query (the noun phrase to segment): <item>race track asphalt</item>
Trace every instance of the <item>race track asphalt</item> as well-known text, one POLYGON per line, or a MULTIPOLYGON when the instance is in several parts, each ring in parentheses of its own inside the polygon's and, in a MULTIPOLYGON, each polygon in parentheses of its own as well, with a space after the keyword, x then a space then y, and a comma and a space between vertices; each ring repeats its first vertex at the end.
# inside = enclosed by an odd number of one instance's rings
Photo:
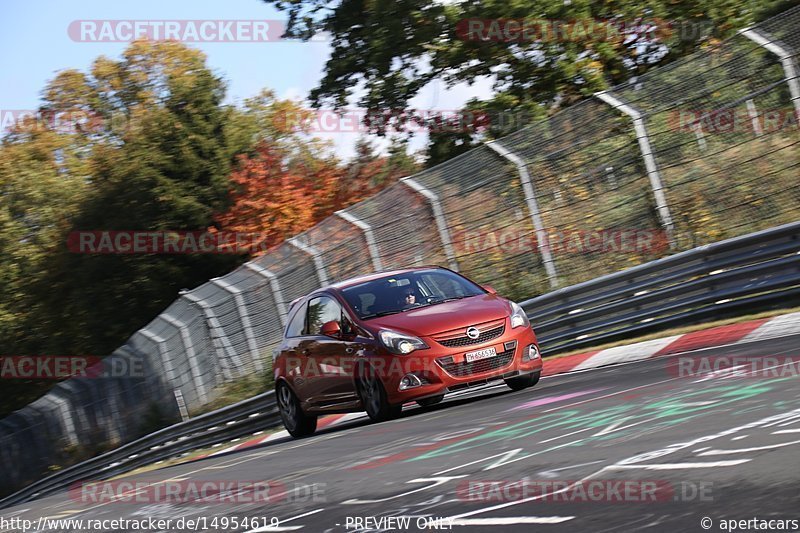
MULTIPOLYGON (((125 482, 138 482, 140 501, 127 492, 117 501, 96 501, 97 493, 75 490, 1 510, 0 517, 21 521, 4 531, 22 531, 21 520, 28 520, 29 531, 137 531, 108 522, 91 524, 87 520, 196 519, 195 527, 174 523, 157 531, 442 531, 722 531, 733 520, 785 521, 786 530, 800 530, 800 336, 789 337, 707 350, 544 378, 534 388, 512 393, 503 384, 454 396, 432 408, 406 407, 400 419, 378 424, 360 420, 325 429, 308 439, 275 441, 254 448, 124 478, 125 482), (180 494, 168 497, 156 490, 170 485, 187 491, 204 482, 256 482, 270 481, 269 501, 249 502, 247 491, 222 504, 181 500, 180 494), (737 369, 714 371, 715 364, 730 362, 736 356, 737 369), (49 523, 41 520, 84 520, 82 524, 49 523)), ((122 485, 102 485, 103 490, 117 490, 122 485)))

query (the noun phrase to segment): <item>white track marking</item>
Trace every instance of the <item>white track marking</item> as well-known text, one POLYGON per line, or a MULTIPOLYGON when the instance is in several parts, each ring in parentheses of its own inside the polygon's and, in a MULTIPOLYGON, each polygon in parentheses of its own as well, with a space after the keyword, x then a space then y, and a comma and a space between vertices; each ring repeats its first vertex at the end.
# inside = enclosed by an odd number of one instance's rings
POLYGON ((551 438, 545 440, 539 441, 539 444, 543 444, 556 440, 582 432, 591 430, 596 428, 588 427, 590 428, 585 428, 571 432, 551 438))
MULTIPOLYGON (((279 526, 266 526, 246 531, 245 533, 264 533, 268 532, 291 531, 301 529, 305 526, 279 526)), ((288 522, 311 515, 318 513, 324 510, 324 508, 320 508, 303 514, 280 521, 280 523, 288 522)))
POLYGON ((575 367, 575 369, 580 370, 614 364, 640 360, 650 358, 661 350, 681 337, 683 335, 678 335, 652 340, 625 346, 620 346, 603 350, 590 357, 575 367))
POLYGON ((751 332, 742 338, 740 342, 753 342, 796 334, 800 331, 800 312, 774 317, 751 332))
MULTIPOLYGON (((800 409, 789 412, 771 416, 750 423, 686 442, 673 444, 666 448, 637 455, 602 468, 566 487, 551 493, 532 496, 518 500, 499 504, 448 517, 453 520, 457 520, 541 499, 568 491, 577 485, 599 476, 605 472, 626 465, 633 465, 643 461, 665 456, 684 449, 742 431, 763 426, 777 420, 784 421, 788 418, 800 414, 800 409)), ((636 465, 642 467, 648 465, 636 465)))
POLYGON ((797 444, 800 444, 800 440, 794 441, 764 446, 730 450, 714 449, 698 454, 701 456, 706 456, 721 455, 743 453, 753 452, 780 448, 797 444))
POLYGON ((628 470, 633 469, 656 470, 673 470, 703 468, 711 468, 733 466, 745 463, 751 461, 751 459, 741 459, 737 460, 710 462, 673 463, 661 464, 620 465, 613 465, 605 468, 609 470, 628 470))
POLYGON ((434 483, 407 492, 380 499, 370 500, 366 500, 352 499, 341 502, 342 505, 353 505, 364 504, 381 503, 412 494, 438 486, 453 480, 467 477, 464 475, 460 475, 456 476, 439 477, 427 478, 419 478, 407 481, 406 483, 415 483, 432 482, 434 483))
MULTIPOLYGON (((494 462, 488 467, 484 468, 484 470, 488 470, 492 468, 506 464, 511 457, 523 451, 523 448, 519 448, 509 451, 486 457, 450 468, 436 473, 433 475, 438 476, 456 470, 479 463, 486 462, 496 457, 502 457, 502 459, 494 462)), ((528 458, 527 454, 524 458, 528 458)))

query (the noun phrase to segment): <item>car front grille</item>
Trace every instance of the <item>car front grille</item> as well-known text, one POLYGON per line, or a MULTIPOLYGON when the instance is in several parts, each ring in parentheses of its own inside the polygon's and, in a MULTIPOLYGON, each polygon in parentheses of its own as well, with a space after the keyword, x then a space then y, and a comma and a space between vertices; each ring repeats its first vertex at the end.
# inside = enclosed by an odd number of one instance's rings
POLYGON ((515 349, 511 349, 499 353, 494 357, 471 362, 442 362, 447 360, 452 361, 452 357, 446 357, 437 359, 437 363, 449 374, 455 377, 462 377, 485 372, 501 368, 509 364, 512 360, 514 355, 515 349))
POLYGON ((505 320, 491 322, 487 324, 481 324, 477 326, 480 331, 479 336, 474 339, 470 338, 464 334, 466 328, 462 328, 457 334, 442 334, 434 336, 434 339, 440 344, 446 347, 460 347, 478 344, 494 339, 502 335, 505 329, 505 320))

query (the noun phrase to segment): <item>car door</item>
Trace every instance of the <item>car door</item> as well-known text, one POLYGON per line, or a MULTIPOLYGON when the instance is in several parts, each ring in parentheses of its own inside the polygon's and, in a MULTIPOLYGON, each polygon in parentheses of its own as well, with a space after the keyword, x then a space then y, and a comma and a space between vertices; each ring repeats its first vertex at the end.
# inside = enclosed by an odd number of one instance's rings
POLYGON ((305 358, 305 393, 309 402, 318 405, 327 405, 340 402, 352 397, 352 372, 348 371, 347 359, 353 350, 349 342, 342 337, 333 337, 322 334, 322 325, 333 320, 341 322, 343 311, 341 306, 335 298, 327 294, 322 294, 309 299, 306 322, 306 334, 298 346, 301 356, 305 358))
POLYGON ((284 367, 281 372, 291 384, 302 402, 307 402, 307 388, 305 367, 308 359, 302 355, 301 345, 304 340, 307 311, 307 303, 304 302, 290 314, 284 337, 283 343, 280 349, 284 356, 279 360, 284 367))

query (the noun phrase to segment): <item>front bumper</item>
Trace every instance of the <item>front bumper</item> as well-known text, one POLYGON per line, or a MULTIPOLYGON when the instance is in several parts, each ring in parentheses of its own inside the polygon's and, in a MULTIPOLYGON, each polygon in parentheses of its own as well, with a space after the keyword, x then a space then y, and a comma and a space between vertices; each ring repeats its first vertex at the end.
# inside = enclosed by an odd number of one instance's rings
POLYGON ((538 351, 538 342, 532 329, 523 327, 512 329, 507 325, 504 334, 487 342, 458 348, 444 348, 431 339, 422 338, 431 347, 423 350, 417 350, 408 355, 395 355, 377 356, 382 359, 378 373, 382 380, 391 404, 400 404, 488 383, 494 381, 532 373, 540 372, 542 368, 542 361, 538 351), (465 354, 493 347, 498 355, 491 358, 483 359, 469 363, 465 361, 465 354), (421 384, 401 391, 401 382, 409 373, 417 377, 421 384), (523 356, 531 345, 536 346, 536 357, 525 361, 523 356))

